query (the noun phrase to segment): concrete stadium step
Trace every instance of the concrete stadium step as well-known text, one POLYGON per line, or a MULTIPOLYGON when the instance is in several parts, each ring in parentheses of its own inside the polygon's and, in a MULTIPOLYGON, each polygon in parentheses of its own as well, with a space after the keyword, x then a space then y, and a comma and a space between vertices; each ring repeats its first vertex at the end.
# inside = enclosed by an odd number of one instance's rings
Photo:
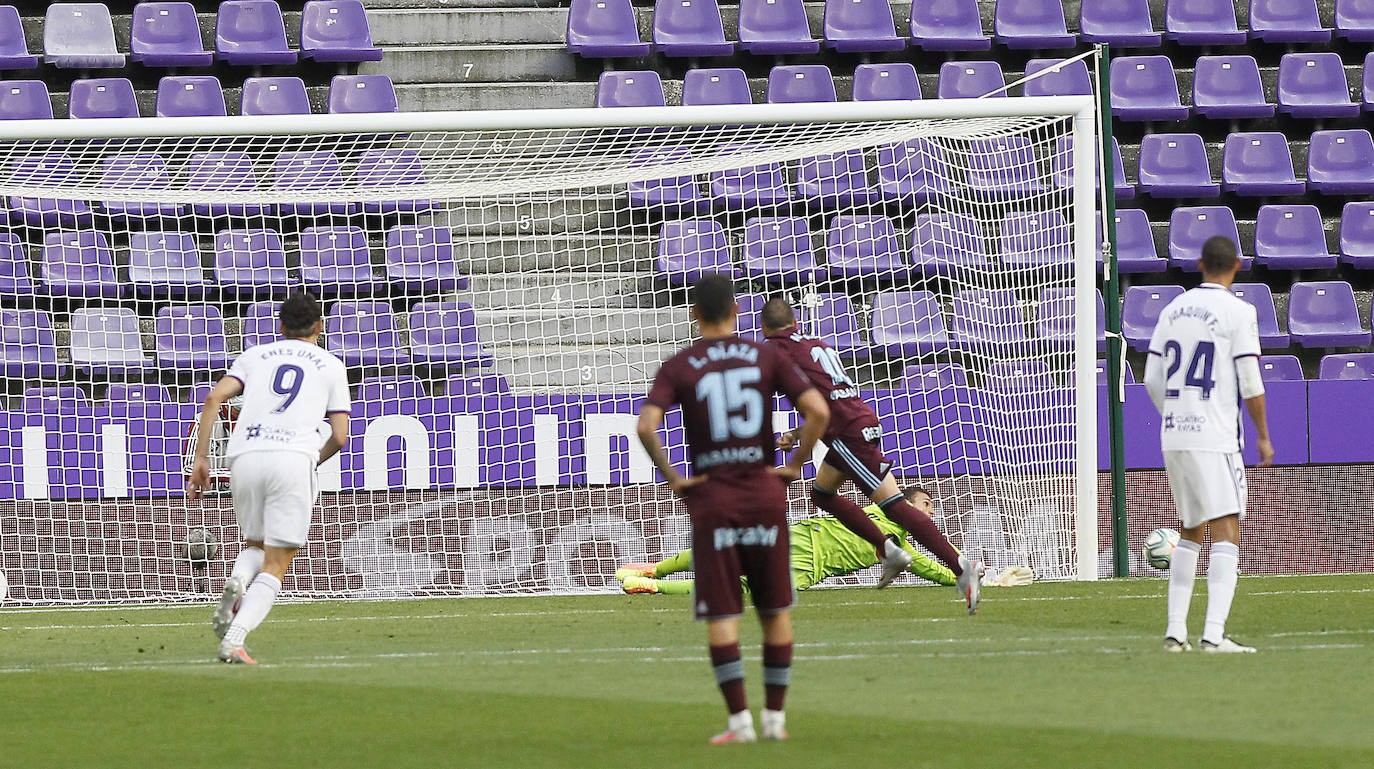
POLYGON ((677 345, 615 345, 574 348, 554 346, 530 346, 495 348, 490 350, 496 358, 495 369, 507 378, 515 389, 550 388, 569 391, 590 390, 605 392, 643 392, 661 363, 677 351, 677 345))
POLYGON ((547 273, 511 272, 492 274, 471 274, 467 290, 462 293, 461 300, 470 302, 478 309, 496 309, 518 307, 533 309, 593 307, 598 308, 620 308, 637 307, 656 291, 654 274, 639 272, 559 272, 547 273))
POLYGON ((409 45, 516 43, 565 43, 568 13, 566 8, 453 8, 393 9, 369 7, 368 18, 374 44, 382 46, 409 45))
POLYGON ((589 268, 593 270, 646 272, 652 269, 655 241, 647 237, 631 237, 570 234, 565 236, 539 237, 500 237, 487 239, 459 240, 454 243, 455 258, 466 274, 493 274, 574 268, 589 268))
POLYGON ((361 63, 358 70, 362 74, 382 74, 390 76, 395 83, 507 82, 572 80, 578 77, 578 59, 567 52, 564 44, 494 44, 459 46, 412 46, 387 48, 383 61, 361 63))
MULTIPOLYGON (((608 195, 603 197, 571 197, 540 202, 504 203, 485 203, 480 207, 462 207, 446 209, 435 214, 421 217, 421 222, 450 227, 456 237, 484 235, 499 235, 528 236, 573 232, 586 232, 622 227, 628 214, 626 203, 608 195)), ((644 233, 649 233, 649 225, 645 224, 644 233)))
MULTIPOLYGON (((590 107, 595 104, 596 83, 591 81, 577 82, 560 82, 526 83, 404 84, 396 87, 398 106, 403 111, 480 110, 590 107)), ((680 83, 677 87, 680 95, 680 83)))
POLYGON ((562 345, 626 345, 649 344, 681 345, 691 338, 692 326, 683 308, 635 309, 564 308, 560 309, 523 309, 481 310, 476 312, 477 327, 484 344, 493 349, 517 343, 542 343, 562 345))

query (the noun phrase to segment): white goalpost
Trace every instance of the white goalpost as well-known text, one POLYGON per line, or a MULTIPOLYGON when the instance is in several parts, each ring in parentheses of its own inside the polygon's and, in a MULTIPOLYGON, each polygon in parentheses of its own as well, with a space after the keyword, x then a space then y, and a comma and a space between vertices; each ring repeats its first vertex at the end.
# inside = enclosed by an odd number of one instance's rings
MULTIPOLYGON (((276 303, 297 287, 319 295, 326 315, 323 343, 348 365, 354 405, 350 446, 319 470, 323 494, 309 538, 283 588, 297 598, 604 592, 618 563, 666 557, 687 545, 687 514, 660 483, 634 436, 634 417, 659 363, 692 337, 685 287, 702 273, 735 275, 742 334, 758 337, 758 311, 767 296, 786 295, 798 309, 802 330, 830 340, 844 371, 883 419, 883 447, 901 484, 930 488, 950 540, 998 569, 1026 563, 1044 580, 1098 578, 1097 261, 1096 100, 1089 96, 936 101, 212 118, 0 122, 0 360, 7 387, 0 405, 0 572, 8 579, 8 604, 201 601, 236 556, 239 539, 228 494, 193 503, 183 497, 187 436, 206 391, 241 350, 276 336, 276 303)), ((674 462, 686 465, 681 423, 670 413, 664 441, 674 462)), ((800 483, 791 490, 793 519, 813 514, 800 483)), ((217 445, 237 415, 226 406, 217 445)), ((784 404, 775 427, 786 430, 793 415, 784 404)))

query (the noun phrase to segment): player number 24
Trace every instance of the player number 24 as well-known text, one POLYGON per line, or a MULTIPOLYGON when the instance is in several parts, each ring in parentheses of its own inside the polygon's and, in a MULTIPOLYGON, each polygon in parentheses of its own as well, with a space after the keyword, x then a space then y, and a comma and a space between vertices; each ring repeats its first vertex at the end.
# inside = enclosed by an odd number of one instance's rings
POLYGON ((731 438, 752 438, 758 436, 762 424, 763 412, 763 394, 758 390, 744 386, 759 382, 762 376, 758 367, 744 367, 708 373, 699 380, 696 389, 696 397, 707 405, 712 440, 719 442, 731 438))
MULTIPOLYGON (((1202 399, 1208 399, 1215 384, 1213 373, 1215 354, 1215 343, 1208 341, 1202 341, 1197 344, 1188 363, 1184 376, 1184 386, 1200 388, 1202 399)), ((1177 340, 1169 340, 1164 347, 1164 354, 1167 359, 1172 354, 1172 360, 1167 371, 1166 380, 1172 381, 1174 374, 1182 367, 1184 358, 1182 345, 1177 340)), ((1180 389, 1170 388, 1165 391, 1165 398, 1179 398, 1180 389)))

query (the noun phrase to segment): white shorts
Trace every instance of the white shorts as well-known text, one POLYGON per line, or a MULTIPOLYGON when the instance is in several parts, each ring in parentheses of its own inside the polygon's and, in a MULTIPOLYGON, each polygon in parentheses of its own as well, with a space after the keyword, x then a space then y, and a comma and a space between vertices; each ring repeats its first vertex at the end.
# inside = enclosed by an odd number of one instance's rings
POLYGON ((1163 451, 1165 468, 1179 518, 1184 528, 1195 528, 1209 521, 1235 514, 1241 518, 1245 518, 1247 489, 1243 460, 1240 453, 1185 450, 1163 451))
POLYGON ((261 541, 273 547, 298 548, 305 544, 315 500, 318 494, 314 459, 301 452, 287 451, 249 451, 230 459, 230 481, 232 498, 241 534, 245 540, 261 541))

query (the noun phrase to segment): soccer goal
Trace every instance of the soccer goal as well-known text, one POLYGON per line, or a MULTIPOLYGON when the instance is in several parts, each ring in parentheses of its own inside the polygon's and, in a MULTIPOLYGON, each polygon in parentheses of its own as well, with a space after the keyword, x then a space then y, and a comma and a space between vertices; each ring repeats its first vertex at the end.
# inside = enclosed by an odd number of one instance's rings
MULTIPOLYGON (((951 540, 996 568, 1027 563, 1044 579, 1095 579, 1098 573, 1095 281, 1097 259, 1094 101, 1089 96, 941 101, 321 116, 5 122, 0 128, 0 192, 9 203, 0 242, 0 352, 7 388, 0 426, 0 562, 12 601, 31 603, 201 600, 205 573, 216 585, 239 549, 230 496, 184 499, 188 434, 206 391, 240 350, 275 337, 277 304, 292 287, 308 288, 325 302, 325 345, 349 366, 354 406, 350 446, 320 469, 319 515, 284 587, 294 597, 358 597, 612 591, 619 562, 663 557, 687 545, 688 522, 634 439, 635 415, 659 362, 692 337, 685 286, 705 272, 731 272, 738 282, 741 334, 758 337, 758 309, 769 295, 787 296, 799 310, 801 330, 829 339, 843 369, 883 418, 883 445, 902 484, 929 487, 951 540)), ((669 414, 665 440, 675 462, 686 464, 681 425, 669 414)), ((792 489, 793 516, 811 515, 801 483, 792 489)), ((215 440, 221 445, 235 414, 227 407, 215 440)), ((794 416, 784 407, 775 427, 786 430, 794 416)))

